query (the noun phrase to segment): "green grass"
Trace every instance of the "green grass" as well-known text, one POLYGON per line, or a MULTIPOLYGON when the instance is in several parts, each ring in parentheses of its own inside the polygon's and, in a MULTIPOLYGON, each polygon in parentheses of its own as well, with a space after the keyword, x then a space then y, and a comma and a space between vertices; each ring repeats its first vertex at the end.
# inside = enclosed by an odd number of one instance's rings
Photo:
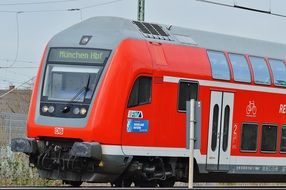
POLYGON ((12 153, 9 149, 9 147, 5 147, 1 146, 0 149, 0 186, 57 186, 62 185, 62 182, 58 180, 49 180, 41 179, 38 174, 37 170, 35 168, 29 167, 29 161, 28 156, 22 153, 12 153))

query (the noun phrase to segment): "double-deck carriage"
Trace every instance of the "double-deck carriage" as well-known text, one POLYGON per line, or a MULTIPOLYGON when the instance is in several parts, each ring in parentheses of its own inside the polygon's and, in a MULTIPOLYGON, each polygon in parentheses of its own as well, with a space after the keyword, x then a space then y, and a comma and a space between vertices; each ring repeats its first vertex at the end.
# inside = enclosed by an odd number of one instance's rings
POLYGON ((118 186, 128 186, 133 182, 138 186, 172 186, 177 181, 187 181, 188 173, 188 129, 186 125, 186 101, 193 99, 197 100, 195 135, 195 181, 284 181, 286 166, 285 158, 286 148, 286 105, 285 98, 286 90, 285 45, 258 40, 243 38, 184 28, 139 22, 115 17, 96 17, 77 24, 54 36, 48 44, 42 58, 32 96, 27 125, 27 138, 13 139, 11 146, 13 151, 29 154, 31 164, 38 168, 41 177, 51 179, 60 179, 74 186, 80 185, 83 181, 90 182, 110 182, 118 186))

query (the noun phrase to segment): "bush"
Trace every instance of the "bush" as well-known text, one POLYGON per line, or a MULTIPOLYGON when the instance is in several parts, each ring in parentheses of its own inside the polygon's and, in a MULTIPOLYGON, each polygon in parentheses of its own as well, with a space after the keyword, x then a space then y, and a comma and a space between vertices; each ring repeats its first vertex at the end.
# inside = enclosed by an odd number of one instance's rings
POLYGON ((43 179, 39 178, 38 172, 35 168, 29 167, 29 161, 28 156, 22 153, 12 153, 9 146, 5 147, 0 147, 0 185, 9 185, 18 186, 23 185, 36 186, 41 185, 46 186, 55 185, 57 186, 62 185, 62 182, 53 180, 53 181, 43 179))

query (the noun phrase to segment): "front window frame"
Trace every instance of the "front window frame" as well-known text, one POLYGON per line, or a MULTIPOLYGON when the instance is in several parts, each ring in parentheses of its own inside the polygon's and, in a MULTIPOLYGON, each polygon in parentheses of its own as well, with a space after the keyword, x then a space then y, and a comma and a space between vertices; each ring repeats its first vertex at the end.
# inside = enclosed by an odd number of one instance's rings
POLYGON ((49 100, 44 96, 43 95, 45 86, 47 70, 49 65, 68 66, 83 66, 92 67, 92 66, 96 67, 100 67, 99 71, 96 77, 95 88, 94 88, 90 99, 85 99, 85 101, 83 102, 71 102, 74 104, 90 104, 92 100, 98 84, 100 80, 102 74, 106 64, 111 55, 112 50, 107 49, 95 48, 85 48, 57 47, 53 47, 49 49, 49 51, 48 55, 46 59, 46 64, 44 68, 43 73, 41 93, 41 102, 68 102, 70 101, 53 100, 49 100), (86 50, 84 49, 91 50, 103 50, 109 52, 108 56, 106 58, 103 63, 90 63, 70 62, 63 62, 53 61, 49 61, 49 57, 53 49, 81 49, 86 50))
POLYGON ((87 66, 84 69, 93 69, 98 71, 93 73, 91 72, 67 72, 65 71, 61 72, 54 71, 52 70, 62 69, 66 66, 66 70, 81 69, 79 68, 83 69, 83 68, 78 65, 67 65, 51 64, 47 64, 45 75, 45 77, 43 81, 43 88, 41 96, 41 100, 47 102, 64 102, 79 103, 83 103, 87 104, 90 103, 94 93, 99 80, 102 72, 102 66, 87 66), (84 91, 85 83, 86 81, 83 82, 82 89, 75 90, 73 95, 71 96, 75 97, 78 93, 78 97, 76 98, 72 101, 72 98, 63 99, 58 97, 52 97, 50 93, 51 89, 52 90, 50 86, 45 86, 47 82, 51 85, 51 84, 53 80, 53 76, 58 73, 59 73, 63 75, 66 73, 79 73, 82 75, 88 75, 92 77, 93 83, 89 83, 89 88, 91 84, 95 87, 91 88, 92 91, 90 95, 89 93, 88 99, 84 91), (91 76, 95 73, 95 77, 91 76), (78 100, 79 97, 81 97, 81 100, 78 100))

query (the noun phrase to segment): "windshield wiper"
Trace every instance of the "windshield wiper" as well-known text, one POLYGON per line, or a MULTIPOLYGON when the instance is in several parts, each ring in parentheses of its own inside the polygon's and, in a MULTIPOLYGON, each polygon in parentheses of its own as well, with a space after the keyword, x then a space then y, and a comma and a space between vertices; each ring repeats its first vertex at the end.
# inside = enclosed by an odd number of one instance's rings
POLYGON ((87 83, 85 87, 85 91, 83 92, 85 92, 83 100, 84 103, 86 98, 87 93, 90 89, 89 90, 90 79, 90 75, 89 73, 87 83))
POLYGON ((65 106, 63 110, 61 111, 64 113, 66 113, 70 111, 70 107, 69 105, 75 100, 84 92, 83 102, 85 101, 85 97, 87 93, 88 89, 89 91, 90 77, 90 73, 88 76, 87 84, 77 92, 65 106))

